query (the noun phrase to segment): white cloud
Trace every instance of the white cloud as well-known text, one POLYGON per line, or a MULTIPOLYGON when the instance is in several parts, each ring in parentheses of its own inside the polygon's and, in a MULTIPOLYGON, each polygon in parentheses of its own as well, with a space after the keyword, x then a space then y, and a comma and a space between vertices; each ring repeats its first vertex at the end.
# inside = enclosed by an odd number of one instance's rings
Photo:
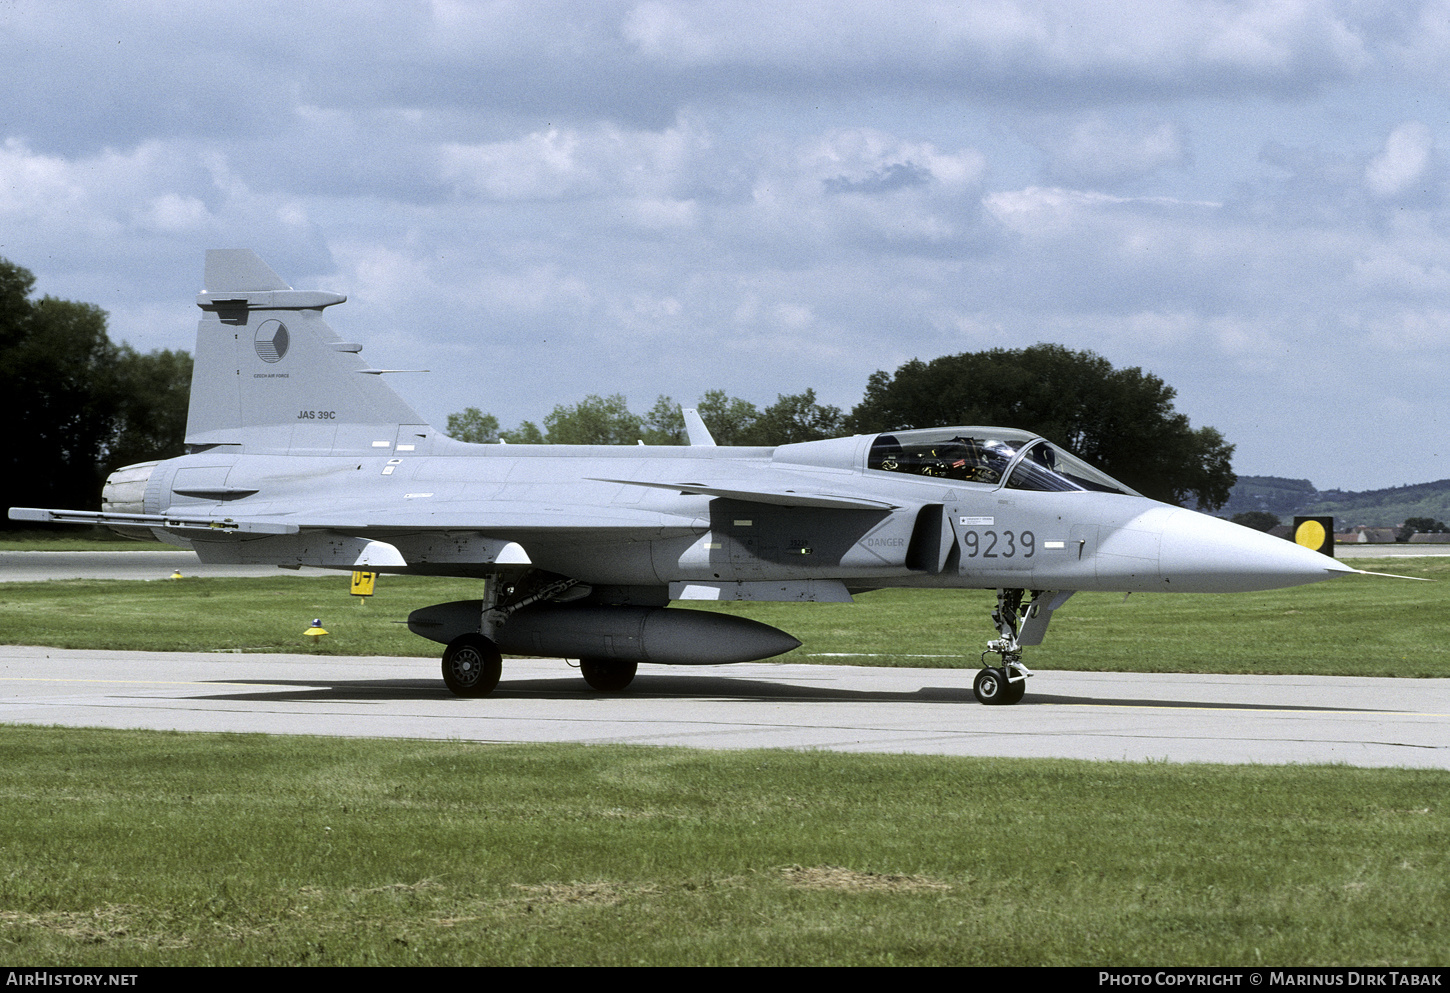
POLYGON ((700 68, 750 67, 802 78, 853 78, 863 83, 872 68, 878 79, 892 81, 912 75, 936 85, 954 80, 1000 85, 1030 81, 1055 87, 1072 80, 1108 79, 1136 87, 1211 84, 1236 88, 1302 85, 1302 78, 1331 78, 1352 74, 1365 63, 1363 30, 1331 4, 1315 2, 1199 3, 1186 0, 1128 0, 1108 6, 1088 0, 1006 0, 968 4, 905 0, 891 4, 802 0, 789 4, 720 1, 706 5, 651 0, 634 5, 623 19, 622 36, 644 57, 664 65, 700 68))
POLYGON ((172 235, 205 231, 213 226, 213 220, 204 202, 197 197, 166 193, 150 199, 144 208, 135 213, 137 223, 143 228, 172 235))
POLYGON ((721 237, 735 237, 805 266, 818 259, 894 245, 906 251, 937 251, 948 245, 968 246, 980 233, 980 185, 985 173, 985 156, 971 148, 944 151, 935 145, 872 129, 842 129, 811 135, 756 142, 757 154, 732 163, 725 173, 749 179, 749 199, 738 198, 723 190, 711 212, 712 230, 721 237))
POLYGON ((806 143, 800 152, 798 161, 805 172, 823 183, 827 189, 837 192, 881 193, 935 181, 955 193, 981 182, 986 168, 985 157, 971 148, 952 153, 942 152, 929 142, 912 142, 887 133, 869 129, 850 129, 829 133, 806 143))
POLYGON ((660 197, 640 197, 621 200, 619 206, 620 218, 642 229, 663 232, 680 231, 696 227, 700 222, 701 212, 699 203, 693 199, 675 199, 660 197))
POLYGON ((705 31, 698 29, 678 6, 650 0, 633 6, 625 15, 620 26, 623 38, 647 56, 674 61, 694 63, 705 61, 714 56, 717 48, 705 31))
POLYGON ((1389 311, 1375 315, 1367 324, 1368 339, 1367 348, 1401 355, 1413 354, 1433 367, 1439 363, 1429 359, 1431 355, 1441 355, 1450 339, 1450 309, 1434 306, 1389 311))
POLYGON ((550 199, 587 192, 597 185, 597 178, 588 165, 579 160, 579 138, 575 133, 551 129, 546 132, 536 132, 520 140, 473 145, 445 145, 440 151, 442 177, 477 193, 503 200, 550 199))
POLYGON ((0 151, 0 216, 8 225, 48 223, 58 214, 64 215, 82 204, 86 199, 85 188, 76 180, 74 167, 62 157, 34 153, 18 138, 8 137, 0 151))
POLYGON ((1391 294, 1402 299, 1408 295, 1442 297, 1450 292, 1450 258, 1445 245, 1435 245, 1431 256, 1426 258, 1421 246, 1397 239, 1394 243, 1371 245, 1366 255, 1353 260, 1353 270, 1356 282, 1368 292, 1391 294))
POLYGON ((1419 182, 1426 174, 1430 166, 1433 148, 1433 135, 1427 126, 1417 121, 1410 121, 1396 127, 1387 138, 1383 151, 1371 160, 1365 171, 1365 181, 1371 192, 1380 197, 1390 197, 1404 192, 1419 182))
POLYGON ((1034 187, 990 193, 982 200, 988 212, 1003 226, 1020 235, 1038 238, 1058 238, 1086 226, 1097 227, 1115 218, 1148 212, 1175 211, 1191 211, 1196 214, 1221 207, 1217 203, 1202 201, 1185 201, 1167 197, 1128 197, 1100 192, 1056 187, 1034 187))
POLYGON ((695 157, 709 147, 709 136, 682 125, 656 132, 602 125, 587 129, 553 128, 512 139, 478 144, 444 143, 438 151, 440 177, 464 191, 499 200, 550 200, 604 195, 653 196, 680 188, 695 157))
POLYGON ((1091 113, 1074 121, 1066 128, 1046 128, 1039 131, 1039 142, 1050 157, 1046 171, 1051 178, 1067 183, 1108 184, 1141 178, 1165 167, 1180 168, 1187 166, 1190 158, 1186 141, 1179 127, 1171 121, 1136 121, 1128 123, 1111 120, 1100 113, 1091 113))

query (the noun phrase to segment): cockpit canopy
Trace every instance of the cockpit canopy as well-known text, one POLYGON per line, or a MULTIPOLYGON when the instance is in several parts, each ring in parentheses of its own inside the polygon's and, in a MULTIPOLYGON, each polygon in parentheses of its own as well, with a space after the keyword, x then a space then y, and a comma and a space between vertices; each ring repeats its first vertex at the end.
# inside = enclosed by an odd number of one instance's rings
POLYGON ((1025 490, 1048 491, 1090 491, 1142 495, 1037 435, 1014 429, 982 427, 958 427, 908 430, 879 435, 872 444, 867 461, 868 469, 1025 490))

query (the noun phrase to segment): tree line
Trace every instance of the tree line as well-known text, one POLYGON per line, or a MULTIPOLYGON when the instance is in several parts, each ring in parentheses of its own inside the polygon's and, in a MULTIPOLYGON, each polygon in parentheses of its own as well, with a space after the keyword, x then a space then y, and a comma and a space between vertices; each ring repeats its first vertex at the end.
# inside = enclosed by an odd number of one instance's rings
MULTIPOLYGON (((182 454, 192 362, 187 352, 163 350, 141 353, 126 344, 117 345, 108 337, 105 312, 95 305, 51 298, 31 299, 35 280, 32 272, 0 258, 0 420, 10 432, 0 456, 0 506, 92 508, 99 506, 100 491, 107 475, 119 466, 182 454)), ((19 527, 5 518, 0 526, 19 527)))
MULTIPOLYGON (((1214 509, 1226 501, 1235 479, 1231 466, 1233 449, 1213 427, 1194 428, 1173 406, 1175 391, 1157 377, 1138 368, 1116 369, 1101 356, 1051 343, 909 361, 893 372, 873 372, 860 403, 849 411, 819 403, 813 389, 780 397, 765 408, 721 390, 709 390, 694 404, 718 445, 773 446, 851 434, 956 425, 1008 426, 1038 432, 1153 499, 1214 509)), ((109 340, 105 312, 95 305, 33 295, 34 275, 0 258, 0 419, 21 429, 0 455, 0 506, 97 507, 105 476, 123 465, 177 456, 183 453, 192 361, 185 351, 160 350, 144 353, 109 340)), ((474 406, 447 416, 446 433, 460 440, 480 443, 678 445, 688 443, 679 403, 664 395, 644 414, 632 413, 624 396, 616 394, 556 406, 542 421, 504 430, 496 417, 474 406)))
MULTIPOLYGON (((473 406, 447 417, 446 434, 456 439, 475 443, 558 444, 679 445, 689 444, 680 403, 662 394, 651 409, 642 415, 629 411, 626 397, 616 394, 606 397, 591 395, 574 405, 557 405, 543 420, 543 428, 527 420, 513 430, 502 430, 497 418, 473 406)), ((845 432, 846 420, 840 408, 818 404, 813 388, 800 394, 780 396, 775 404, 762 410, 747 400, 727 395, 723 390, 708 390, 695 406, 719 446, 773 446, 837 436, 845 432)))
MULTIPOLYGON (((706 393, 695 405, 717 444, 771 446, 838 436, 954 425, 1008 426, 1038 432, 1153 499, 1214 509, 1225 504, 1236 478, 1230 465, 1234 448, 1212 427, 1195 428, 1173 405, 1176 392, 1156 376, 1136 368, 1117 369, 1092 351, 1075 351, 1054 343, 1018 349, 1000 349, 906 362, 893 373, 879 371, 870 375, 862 401, 850 411, 817 403, 814 390, 782 396, 765 409, 716 389, 706 393)), ((497 418, 474 406, 448 416, 446 433, 460 440, 479 443, 542 444, 687 444, 683 418, 674 399, 662 395, 644 415, 629 411, 626 397, 617 394, 556 406, 539 426, 526 420, 516 429, 502 430, 497 418)))

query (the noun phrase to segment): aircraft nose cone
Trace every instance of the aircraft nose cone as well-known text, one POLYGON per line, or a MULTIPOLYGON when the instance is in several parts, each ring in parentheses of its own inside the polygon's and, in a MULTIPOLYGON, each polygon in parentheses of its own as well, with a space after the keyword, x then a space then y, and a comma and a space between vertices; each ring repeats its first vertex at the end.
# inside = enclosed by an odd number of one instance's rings
POLYGON ((1160 548, 1160 574, 1165 590, 1188 592, 1242 592, 1291 587, 1320 581, 1355 571, 1334 559, 1291 542, 1239 525, 1181 508, 1164 520, 1160 548))

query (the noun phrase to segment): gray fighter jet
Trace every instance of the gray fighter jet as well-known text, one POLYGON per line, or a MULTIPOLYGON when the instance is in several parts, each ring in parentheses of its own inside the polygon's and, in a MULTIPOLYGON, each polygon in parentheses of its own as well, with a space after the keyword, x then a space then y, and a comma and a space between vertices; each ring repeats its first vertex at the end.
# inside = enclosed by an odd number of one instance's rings
POLYGON ((1356 570, 1290 542, 1142 496, 1042 437, 1009 428, 967 426, 908 430, 770 447, 717 447, 696 411, 686 410, 688 447, 470 445, 446 437, 419 416, 322 316, 343 295, 294 290, 249 249, 208 251, 184 457, 122 468, 107 483, 101 512, 11 509, 11 519, 100 524, 195 550, 203 561, 479 578, 482 597, 417 609, 408 619, 411 631, 445 645, 442 678, 460 696, 487 695, 499 680, 502 653, 576 658, 590 687, 617 692, 633 679, 638 663, 717 664, 773 657, 801 644, 783 631, 739 617, 668 607, 671 601, 850 601, 859 592, 891 587, 996 589, 994 655, 975 680, 977 699, 989 704, 1016 703, 1030 675, 1021 648, 1041 643, 1052 614, 1076 591, 1211 593, 1260 590, 1311 583, 1356 570))

